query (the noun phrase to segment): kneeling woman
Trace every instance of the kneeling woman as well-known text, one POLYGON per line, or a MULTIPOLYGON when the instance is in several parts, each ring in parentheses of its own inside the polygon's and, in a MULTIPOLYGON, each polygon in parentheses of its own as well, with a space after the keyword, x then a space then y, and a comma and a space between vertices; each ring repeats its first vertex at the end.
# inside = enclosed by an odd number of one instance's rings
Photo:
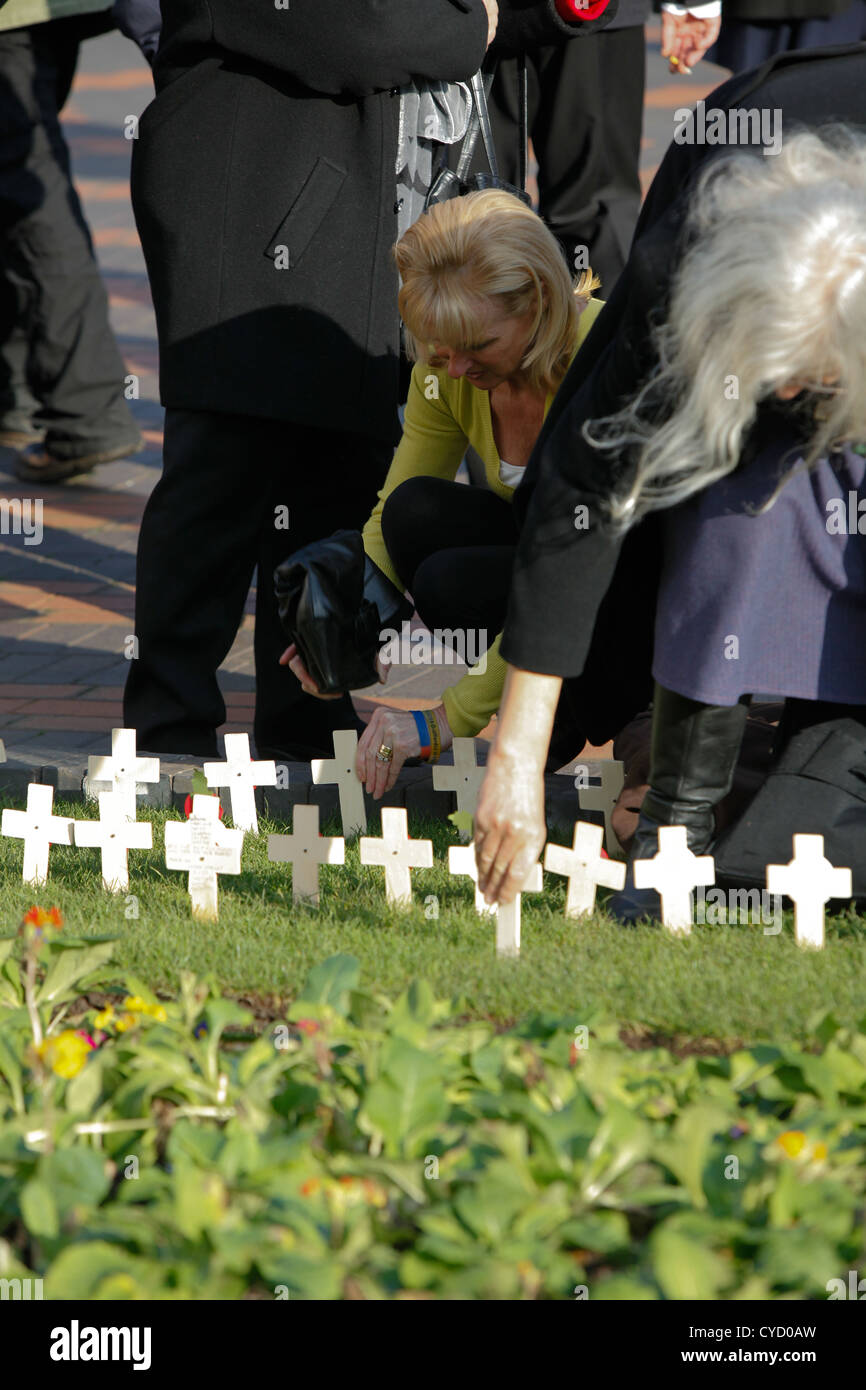
MULTIPOLYGON (((773 161, 740 154, 715 162, 699 184, 691 214, 691 241, 674 280, 667 320, 657 333, 657 365, 637 398, 614 416, 584 423, 584 437, 610 461, 611 488, 606 500, 608 524, 622 534, 648 513, 656 513, 661 554, 653 665, 655 685, 650 780, 629 860, 655 855, 659 827, 683 824, 694 853, 710 850, 715 834, 714 809, 730 789, 751 695, 786 696, 786 715, 779 744, 799 728, 841 715, 866 721, 866 549, 861 535, 838 532, 842 501, 866 492, 866 141, 840 130, 831 139, 804 132, 790 137, 773 161)), ((506 901, 544 843, 543 797, 536 779, 508 775, 515 765, 536 767, 558 694, 558 677, 510 670, 499 726, 479 804, 476 833, 481 883, 490 900, 506 901)), ((658 898, 636 892, 630 872, 625 893, 611 900, 611 910, 623 920, 658 913, 658 898)), ((574 612, 573 632, 596 615, 574 612)))
MULTIPOLYGON (((359 743, 358 773, 376 797, 388 791, 407 757, 435 756, 458 736, 476 736, 499 707, 505 673, 496 636, 503 627, 517 538, 511 501, 554 396, 603 303, 589 296, 598 283, 587 269, 574 287, 557 242, 539 217, 514 196, 502 190, 486 190, 434 206, 409 229, 394 250, 402 284, 399 299, 409 356, 414 361, 401 441, 363 535, 366 552, 395 584, 411 593, 417 612, 429 629, 464 635, 465 646, 485 653, 480 663, 449 690, 435 709, 424 713, 378 707, 359 743), (484 463, 486 487, 467 486, 454 480, 470 445, 484 463)), ((292 645, 282 657, 311 694, 319 693, 292 645)), ((577 747, 570 747, 561 761, 579 752, 584 740, 576 730, 577 747)))

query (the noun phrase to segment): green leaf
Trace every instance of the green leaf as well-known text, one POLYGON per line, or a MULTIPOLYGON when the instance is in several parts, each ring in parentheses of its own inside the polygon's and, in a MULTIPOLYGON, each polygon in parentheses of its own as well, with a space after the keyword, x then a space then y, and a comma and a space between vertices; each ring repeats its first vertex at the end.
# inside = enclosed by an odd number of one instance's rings
POLYGON ((69 1112, 76 1115, 85 1116, 91 1115, 101 1095, 103 1078, 102 1071, 102 1058, 98 1055, 92 1056, 79 1073, 68 1082, 65 1093, 65 1105, 69 1112))
POLYGON ((362 1109, 368 1120, 382 1135, 391 1156, 402 1153, 412 1139, 422 1133, 425 1138, 446 1119, 450 1106, 443 1088, 442 1068, 439 1059, 400 1041, 398 1052, 391 1052, 387 1068, 368 1092, 362 1109))
POLYGON ((667 1299, 679 1301, 715 1299, 730 1279, 729 1266, 702 1242, 677 1229, 670 1221, 655 1229, 650 1241, 653 1271, 667 1299))
POLYGON ((22 1083, 22 1067, 11 1040, 0 1032, 0 1073, 6 1080, 12 1094, 13 1103, 16 1113, 23 1114, 25 1107, 22 1083))
POLYGON ((22 1188, 19 1199, 22 1217, 30 1234, 41 1239, 54 1239, 59 1233, 59 1220, 57 1208, 50 1187, 37 1178, 33 1178, 22 1188))
POLYGON ((62 1002, 65 997, 71 997, 72 987, 111 960, 114 950, 114 940, 81 948, 68 946, 56 952, 36 996, 37 1003, 62 1002))
POLYGON ((50 1300, 82 1301, 95 1298, 105 1281, 111 1281, 111 1298, 120 1297, 115 1280, 118 1275, 134 1279, 139 1263, 119 1245, 103 1241, 92 1241, 84 1244, 76 1244, 65 1248, 51 1264, 45 1277, 45 1297, 50 1300))
POLYGON ((460 833, 462 839, 467 842, 472 839, 474 832, 474 819, 471 813, 467 811, 456 811, 449 814, 448 819, 460 833))
POLYGON ((2 965, 10 954, 18 938, 16 933, 16 935, 0 937, 0 965, 2 965))
POLYGON ((360 964, 356 957, 341 953, 329 957, 312 968, 309 973, 302 989, 291 1010, 291 1016, 297 1017, 300 1004, 307 1003, 329 1006, 341 1015, 345 1015, 348 1007, 349 993, 357 986, 360 976, 360 964))
POLYGON ((677 1119, 671 1137, 657 1148, 658 1156, 685 1187, 697 1209, 706 1207, 707 1201, 703 1183, 704 1169, 710 1157, 712 1139, 730 1123, 730 1112, 722 1107, 696 1104, 683 1111, 677 1119))
POLYGON ((59 1214, 63 1219, 75 1206, 94 1207, 99 1205, 109 1190, 110 1180, 105 1171, 105 1161, 98 1151, 79 1147, 59 1150, 41 1157, 37 1169, 37 1181, 41 1181, 50 1191, 59 1214))

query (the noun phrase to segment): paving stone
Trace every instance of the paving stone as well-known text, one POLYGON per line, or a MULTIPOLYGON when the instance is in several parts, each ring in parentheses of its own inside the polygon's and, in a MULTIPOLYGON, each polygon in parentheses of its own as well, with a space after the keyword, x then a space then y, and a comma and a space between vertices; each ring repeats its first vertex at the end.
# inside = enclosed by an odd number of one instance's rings
POLYGON ((40 782, 55 787, 55 797, 82 804, 86 799, 83 787, 86 769, 76 763, 71 765, 46 765, 41 768, 40 782))
POLYGON ((41 766, 13 766, 8 763, 0 764, 0 795, 20 801, 22 805, 26 802, 27 788, 31 783, 41 781, 41 766))

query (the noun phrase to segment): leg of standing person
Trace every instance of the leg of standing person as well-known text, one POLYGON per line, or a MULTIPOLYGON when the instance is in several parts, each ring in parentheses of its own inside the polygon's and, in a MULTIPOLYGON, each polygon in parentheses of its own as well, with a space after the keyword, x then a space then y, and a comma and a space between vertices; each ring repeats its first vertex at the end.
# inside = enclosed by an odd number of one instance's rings
POLYGON ((15 467, 21 477, 50 481, 67 476, 87 459, 121 457, 140 448, 140 435, 124 398, 125 369, 108 323, 107 299, 93 253, 92 242, 71 177, 69 154, 59 120, 59 104, 71 85, 81 30, 67 21, 52 21, 0 34, 0 231, 4 271, 21 305, 26 306, 24 328, 28 342, 26 373, 29 390, 40 405, 34 424, 45 433, 44 445, 25 450, 15 467))
POLYGON ((277 664, 287 638, 279 631, 273 587, 273 567, 295 549, 342 526, 359 526, 367 517, 388 465, 391 447, 271 420, 168 408, 166 414, 163 472, 149 499, 142 519, 137 558, 136 605, 137 659, 132 663, 124 695, 124 722, 138 731, 140 745, 154 752, 217 756, 216 729, 225 722, 225 706, 216 673, 236 638, 256 564, 260 563, 255 646, 258 684, 255 729, 259 751, 271 756, 275 746, 290 759, 329 754, 331 731, 355 724, 350 702, 320 701, 304 694, 290 672, 277 664), (289 508, 289 530, 276 529, 274 506, 289 508))

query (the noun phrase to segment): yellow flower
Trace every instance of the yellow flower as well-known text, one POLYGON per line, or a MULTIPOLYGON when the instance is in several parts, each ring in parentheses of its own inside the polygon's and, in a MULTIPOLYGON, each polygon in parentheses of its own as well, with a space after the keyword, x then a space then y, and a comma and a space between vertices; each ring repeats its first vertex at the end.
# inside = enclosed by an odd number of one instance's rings
POLYGON ((164 1006, 158 1004, 150 1006, 150 1016, 156 1021, 163 1022, 167 1021, 167 1014, 164 1006))
POLYGON ((82 1070, 91 1049, 88 1043, 73 1030, 65 1030, 55 1037, 45 1039, 36 1049, 40 1057, 55 1074, 65 1079, 72 1079, 82 1070))
POLYGON ((125 1001, 125 1007, 131 1012, 141 1012, 148 1013, 150 1007, 144 999, 138 996, 128 997, 125 1001))
POLYGON ((826 1159, 828 1151, 825 1143, 819 1141, 814 1147, 812 1155, 813 1159, 819 1161, 826 1159))
POLYGON ((122 1033, 136 1026, 140 1020, 133 1014, 128 1013, 117 1018, 114 1025, 117 1032, 122 1033))
POLYGON ((802 1151, 806 1143, 806 1137, 804 1132, 797 1130, 789 1130, 780 1135, 778 1139, 779 1144, 787 1155, 792 1158, 797 1158, 802 1151))
POLYGON ((95 1016, 94 1025, 97 1029, 104 1029, 114 1021, 114 1011, 113 1006, 109 1005, 95 1016))

